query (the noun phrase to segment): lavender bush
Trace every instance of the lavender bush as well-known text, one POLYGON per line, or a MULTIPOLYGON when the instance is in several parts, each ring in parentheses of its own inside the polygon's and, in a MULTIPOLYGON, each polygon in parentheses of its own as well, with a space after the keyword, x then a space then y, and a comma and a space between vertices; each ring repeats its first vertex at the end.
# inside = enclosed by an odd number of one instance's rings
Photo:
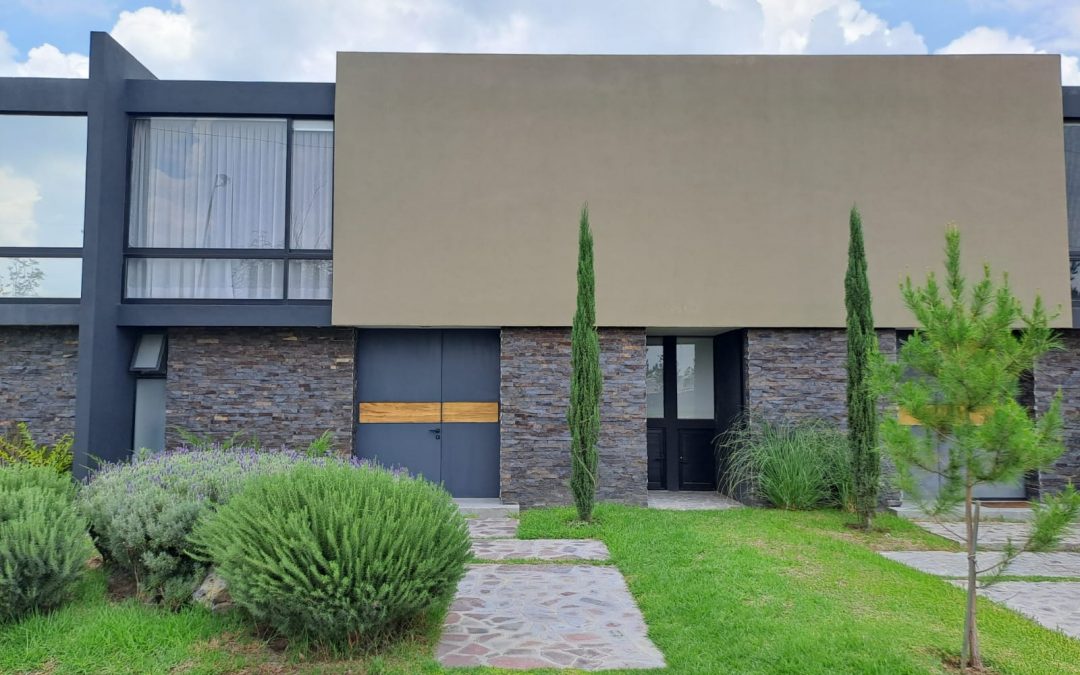
POLYGON ((261 452, 248 448, 226 448, 220 447, 184 448, 157 454, 138 456, 131 461, 105 465, 92 475, 80 494, 79 505, 90 522, 91 533, 99 550, 110 564, 133 575, 141 596, 175 607, 187 601, 206 573, 206 565, 187 555, 187 538, 201 514, 227 501, 249 478, 285 471, 299 464, 318 466, 361 466, 360 460, 329 457, 311 457, 293 451, 261 452))

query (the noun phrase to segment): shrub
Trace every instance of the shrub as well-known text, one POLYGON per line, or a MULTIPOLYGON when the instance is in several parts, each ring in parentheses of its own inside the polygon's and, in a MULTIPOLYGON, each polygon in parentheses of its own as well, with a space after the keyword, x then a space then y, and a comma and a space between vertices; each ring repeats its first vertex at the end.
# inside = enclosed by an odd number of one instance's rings
POLYGON ((737 423, 729 433, 719 439, 719 449, 727 458, 727 488, 730 494, 745 500, 763 502, 783 509, 802 510, 831 506, 851 509, 853 495, 853 481, 845 437, 840 431, 821 422, 773 423, 748 417, 737 423))
POLYGON ((226 501, 252 476, 287 470, 299 462, 319 464, 344 462, 333 458, 309 458, 295 452, 261 452, 217 447, 199 450, 186 449, 139 456, 128 462, 105 465, 94 474, 81 492, 80 505, 90 521, 92 535, 100 551, 111 565, 134 576, 140 595, 174 606, 185 603, 206 572, 205 565, 185 554, 188 536, 202 512, 226 501))
POLYGON ((54 493, 65 498, 69 501, 73 500, 76 492, 76 487, 69 474, 58 473, 50 468, 23 464, 7 466, 0 466, 0 492, 5 491, 9 492, 28 487, 37 488, 44 491, 54 493))
POLYGON ((86 523, 72 503, 72 481, 59 482, 60 477, 51 468, 0 468, 0 623, 18 619, 34 611, 47 611, 60 605, 67 600, 86 569, 85 565, 93 550, 87 535, 86 523))
POLYGON ((231 598, 257 619, 287 636, 333 646, 351 646, 391 634, 394 629, 420 616, 453 593, 470 553, 466 523, 443 488, 419 479, 396 476, 381 469, 299 466, 287 473, 254 479, 229 503, 200 521, 191 539, 199 556, 211 561, 229 586, 231 598))
POLYGON ((73 437, 69 434, 62 435, 54 444, 38 444, 33 438, 25 422, 19 422, 13 432, 6 438, 0 436, 0 465, 26 464, 32 466, 47 467, 61 473, 70 472, 73 460, 73 437))

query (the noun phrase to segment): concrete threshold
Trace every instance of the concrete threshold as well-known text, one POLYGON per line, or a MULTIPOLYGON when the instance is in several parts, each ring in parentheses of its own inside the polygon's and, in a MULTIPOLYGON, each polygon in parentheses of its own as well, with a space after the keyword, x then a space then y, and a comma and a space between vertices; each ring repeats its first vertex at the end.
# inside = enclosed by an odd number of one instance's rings
POLYGON ((493 518, 516 517, 519 513, 519 505, 503 503, 499 498, 455 498, 454 501, 464 515, 477 518, 493 518))

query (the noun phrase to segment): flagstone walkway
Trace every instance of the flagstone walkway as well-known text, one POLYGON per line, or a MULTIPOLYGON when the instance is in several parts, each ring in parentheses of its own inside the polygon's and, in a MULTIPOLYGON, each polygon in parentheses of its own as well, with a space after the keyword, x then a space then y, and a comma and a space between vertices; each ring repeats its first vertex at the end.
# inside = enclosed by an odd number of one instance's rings
POLYGON ((488 666, 513 669, 542 668, 572 668, 588 670, 664 668, 664 657, 648 637, 646 624, 617 567, 594 563, 609 559, 606 545, 596 540, 516 540, 517 521, 509 518, 470 519, 469 524, 476 564, 471 565, 460 584, 445 621, 435 656, 443 666, 488 666), (530 560, 530 564, 491 564, 501 560, 530 560), (592 564, 566 564, 576 560, 592 564))
MULTIPOLYGON (((977 593, 1027 616, 1043 625, 1080 640, 1080 576, 1080 530, 1072 528, 1060 546, 1064 551, 1045 553, 1020 553, 1002 572, 1011 579, 979 587, 977 593)), ((935 551, 897 551, 880 553, 885 557, 927 573, 951 579, 950 583, 963 587, 967 569, 966 553, 960 552, 935 551)), ((999 552, 1010 539, 1019 546, 1027 539, 1030 522, 991 522, 979 524, 979 552, 976 558, 978 569, 983 570, 1001 562, 1004 554, 999 552)), ((931 532, 958 542, 963 542, 963 523, 916 520, 916 524, 931 532)))

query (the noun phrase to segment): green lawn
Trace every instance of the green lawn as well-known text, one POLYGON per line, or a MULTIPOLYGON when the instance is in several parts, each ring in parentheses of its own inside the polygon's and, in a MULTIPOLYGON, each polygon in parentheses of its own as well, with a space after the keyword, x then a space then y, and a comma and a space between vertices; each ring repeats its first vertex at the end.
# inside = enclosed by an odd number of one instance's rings
MULTIPOLYGON (((598 525, 572 526, 570 509, 531 511, 521 515, 521 537, 596 537, 605 540, 643 610, 652 637, 666 655, 671 673, 946 673, 941 660, 958 653, 963 592, 943 582, 877 556, 871 549, 945 548, 944 542, 897 518, 881 518, 884 531, 865 536, 846 529, 843 516, 831 512, 799 513, 744 509, 721 512, 667 512, 604 505, 597 510, 598 525)), ((196 609, 173 613, 127 601, 119 604, 106 601, 104 576, 96 570, 81 590, 79 600, 61 611, 0 629, 0 672, 89 673, 163 673, 276 672, 442 673, 431 657, 438 624, 437 617, 406 641, 378 654, 348 661, 321 657, 315 662, 295 650, 278 653, 253 637, 242 619, 217 617, 196 609)), ((980 612, 984 653, 989 666, 999 673, 1080 673, 1080 642, 1052 633, 1004 609, 983 602, 980 612)))

